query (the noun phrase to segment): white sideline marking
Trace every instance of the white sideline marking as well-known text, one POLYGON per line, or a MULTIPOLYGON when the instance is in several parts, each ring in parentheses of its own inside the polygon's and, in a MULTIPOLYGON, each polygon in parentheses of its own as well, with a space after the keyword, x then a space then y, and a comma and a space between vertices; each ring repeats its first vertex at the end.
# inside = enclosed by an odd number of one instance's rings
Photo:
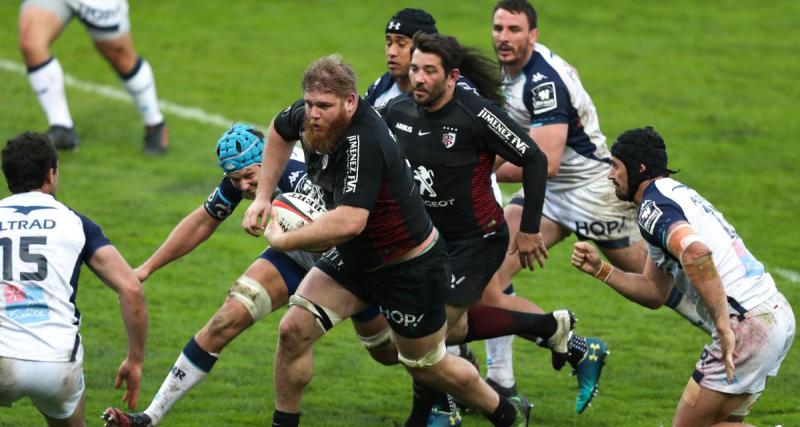
MULTIPOLYGON (((181 118, 207 124, 215 125, 226 128, 236 121, 220 115, 207 112, 199 108, 183 106, 164 99, 159 99, 159 105, 162 112, 177 116, 181 118)), ((105 98, 125 102, 130 104, 133 102, 129 94, 123 90, 78 79, 69 74, 65 73, 64 77, 65 81, 65 85, 88 93, 98 95, 105 98)), ((18 74, 24 76, 26 75, 26 69, 22 64, 2 58, 0 58, 0 70, 18 74)))
POLYGON ((792 282, 796 283, 800 282, 800 273, 792 270, 781 268, 775 268, 774 270, 776 274, 792 282))

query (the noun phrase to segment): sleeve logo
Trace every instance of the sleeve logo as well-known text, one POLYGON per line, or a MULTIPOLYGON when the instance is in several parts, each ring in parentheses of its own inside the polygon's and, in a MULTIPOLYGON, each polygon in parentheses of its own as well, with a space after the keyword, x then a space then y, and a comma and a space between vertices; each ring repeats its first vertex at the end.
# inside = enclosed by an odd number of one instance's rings
POLYGON ((533 114, 540 114, 557 108, 557 100, 555 90, 555 82, 546 82, 534 87, 531 91, 533 107, 533 114))
POLYGON ((349 145, 347 152, 347 160, 346 165, 347 169, 345 179, 345 184, 344 193, 353 193, 356 191, 359 171, 359 147, 360 141, 358 135, 352 135, 347 138, 349 145))
POLYGON ((654 235, 655 225, 662 215, 663 212, 659 209, 653 200, 646 200, 641 206, 639 212, 638 223, 641 228, 647 231, 650 235, 654 235))
POLYGON ((492 131, 504 141, 509 146, 521 155, 524 155, 529 147, 525 141, 524 141, 511 130, 499 119, 487 109, 483 108, 478 114, 478 117, 484 120, 492 131))

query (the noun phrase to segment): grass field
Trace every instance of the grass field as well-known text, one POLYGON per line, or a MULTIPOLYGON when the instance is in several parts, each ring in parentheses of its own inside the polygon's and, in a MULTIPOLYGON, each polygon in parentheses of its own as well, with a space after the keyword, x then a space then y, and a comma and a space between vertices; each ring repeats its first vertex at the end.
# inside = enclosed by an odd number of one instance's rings
MULTIPOLYGON (((753 253, 768 267, 800 316, 797 214, 800 203, 800 162, 798 106, 800 102, 800 3, 790 1, 644 2, 608 1, 543 2, 537 5, 540 17, 540 41, 570 61, 578 70, 599 111, 603 131, 611 139, 626 129, 652 123, 667 139, 671 165, 683 171, 676 177, 703 193, 735 225, 753 253)), ((400 3, 371 1, 222 1, 131 0, 135 44, 155 69, 160 99, 265 126, 277 111, 300 96, 299 75, 311 60, 334 51, 344 54, 359 74, 361 90, 384 71, 382 43, 384 25, 393 12, 404 6, 424 7, 437 18, 440 30, 490 53, 490 17, 493 1, 433 1, 400 3)), ((598 397, 583 415, 574 414, 575 379, 549 368, 548 353, 516 339, 515 366, 519 389, 535 403, 532 426, 666 426, 707 337, 667 309, 652 311, 636 306, 569 266, 570 240, 552 250, 546 269, 520 275, 515 281, 516 291, 548 309, 569 306, 580 316, 579 333, 604 337, 612 350, 598 397)), ((153 159, 141 155, 141 124, 133 105, 69 86, 70 109, 83 142, 79 152, 62 154, 59 199, 98 222, 134 267, 146 259, 183 216, 201 204, 220 178, 212 147, 224 127, 167 114, 172 142, 167 156, 153 159)), ((146 284, 150 315, 150 331, 140 409, 146 406, 185 343, 223 301, 227 287, 264 247, 263 240, 247 237, 239 227, 242 209, 196 252, 155 274, 146 284)), ((351 325, 342 324, 315 347, 315 378, 305 395, 303 423, 312 426, 375 426, 403 420, 410 405, 409 381, 402 369, 381 367, 371 361, 353 335, 351 325)), ((272 411, 272 362, 281 310, 256 325, 226 349, 209 378, 175 406, 162 425, 179 426, 216 425, 268 425, 272 411)), ((89 425, 98 425, 101 409, 120 400, 123 393, 113 389, 114 373, 124 355, 125 339, 115 295, 85 270, 78 298, 83 321, 89 425)), ((16 34, 17 0, 0 2, 0 94, 0 135, 3 141, 23 130, 45 130, 46 122, 24 75, 8 63, 21 63, 16 34)), ((796 344, 748 419, 758 426, 800 426, 800 344, 796 344)), ((74 21, 53 48, 67 73, 80 80, 122 89, 115 75, 94 51, 80 23, 74 21)), ((0 408, 0 426, 44 425, 30 401, 19 401, 13 409, 0 408)), ((465 425, 489 425, 480 417, 468 416, 465 425)))

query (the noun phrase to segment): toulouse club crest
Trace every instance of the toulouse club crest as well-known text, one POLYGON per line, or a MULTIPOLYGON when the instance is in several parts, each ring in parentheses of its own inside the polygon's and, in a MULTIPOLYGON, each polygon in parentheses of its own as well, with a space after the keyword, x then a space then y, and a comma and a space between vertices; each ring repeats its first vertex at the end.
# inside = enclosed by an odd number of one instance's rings
POLYGON ((454 128, 445 126, 443 129, 442 142, 447 149, 451 148, 455 144, 457 128, 454 128))

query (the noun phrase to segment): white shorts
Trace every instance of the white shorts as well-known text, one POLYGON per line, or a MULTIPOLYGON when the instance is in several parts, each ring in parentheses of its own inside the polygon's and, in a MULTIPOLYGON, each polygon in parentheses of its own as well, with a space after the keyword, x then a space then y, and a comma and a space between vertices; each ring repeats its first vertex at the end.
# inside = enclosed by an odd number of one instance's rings
MULTIPOLYGON (((552 191, 547 187, 543 209, 543 216, 570 230, 581 240, 592 240, 600 247, 611 249, 627 248, 642 239, 637 223, 637 209, 634 204, 622 201, 616 197, 614 186, 607 178, 600 177, 581 187, 552 191)), ((510 203, 522 205, 524 201, 523 189, 519 189, 512 197, 510 203)))
POLYGON ((747 312, 741 320, 735 317, 730 318, 730 324, 736 338, 735 350, 738 356, 734 358, 735 378, 732 384, 727 383, 725 367, 722 358, 721 346, 716 336, 710 345, 705 346, 692 377, 701 387, 720 392, 734 394, 759 393, 764 390, 767 376, 776 376, 783 360, 788 353, 795 335, 795 319, 790 305, 780 292, 747 312))
POLYGON ((130 32, 130 26, 127 0, 24 0, 22 4, 23 8, 31 6, 49 11, 59 16, 62 20, 65 26, 72 17, 77 17, 87 29, 92 39, 97 40, 111 40, 116 39, 130 32))
POLYGON ((0 357, 0 406, 10 407, 17 400, 24 397, 29 397, 36 408, 45 415, 55 419, 65 419, 70 417, 75 411, 80 401, 85 389, 82 366, 83 362, 83 349, 80 345, 74 362, 54 362, 32 361, 12 358, 0 357))

